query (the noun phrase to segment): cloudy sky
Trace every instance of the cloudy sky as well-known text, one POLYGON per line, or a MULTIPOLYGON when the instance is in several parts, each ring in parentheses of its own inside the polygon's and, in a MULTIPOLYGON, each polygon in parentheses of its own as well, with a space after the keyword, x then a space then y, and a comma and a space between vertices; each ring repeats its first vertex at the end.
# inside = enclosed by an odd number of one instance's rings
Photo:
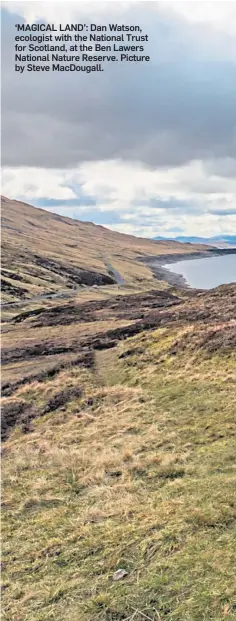
POLYGON ((3 48, 2 75, 2 193, 60 214, 105 225, 115 230, 150 237, 156 236, 199 235, 205 236, 236 232, 236 2, 163 0, 159 2, 151 1, 61 2, 18 1, 2 2, 3 48), (14 24, 20 22, 33 23, 38 20, 53 23, 77 23, 82 21, 97 23, 139 24, 149 37, 146 53, 150 54, 152 61, 143 65, 131 63, 107 65, 104 73, 83 74, 67 73, 19 74, 14 72, 14 24))

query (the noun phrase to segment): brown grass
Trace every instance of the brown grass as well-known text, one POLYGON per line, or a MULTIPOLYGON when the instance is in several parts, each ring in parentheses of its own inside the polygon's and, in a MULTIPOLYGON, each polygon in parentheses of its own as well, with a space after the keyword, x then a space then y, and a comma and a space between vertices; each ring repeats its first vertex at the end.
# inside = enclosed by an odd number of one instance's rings
POLYGON ((148 266, 137 261, 138 258, 152 255, 157 257, 166 254, 178 254, 191 253, 203 247, 175 242, 158 242, 114 232, 100 226, 63 217, 29 205, 2 197, 2 239, 3 249, 2 258, 4 273, 3 299, 7 301, 28 298, 47 293, 76 288, 79 284, 79 279, 86 284, 99 284, 98 274, 103 278, 103 284, 114 281, 114 276, 109 276, 110 266, 117 270, 125 281, 127 286, 135 286, 139 288, 150 287, 155 278, 148 266))
MULTIPOLYGON (((170 246, 116 234, 91 224, 74 222, 22 204, 4 200, 6 278, 16 290, 5 297, 17 298, 17 288, 27 287, 27 295, 74 286, 83 269, 89 272, 84 278, 94 278, 94 273, 106 275, 109 262, 128 281, 129 287, 106 286, 82 289, 70 300, 40 300, 6 310, 3 325, 3 391, 2 408, 5 415, 5 440, 2 447, 3 465, 3 618, 7 621, 194 621, 234 621, 236 612, 235 575, 235 389, 235 285, 220 287, 213 292, 199 293, 168 288, 166 282, 159 288, 147 266, 137 262, 138 256, 170 252, 170 246), (115 582, 112 575, 119 569, 125 570, 125 577, 115 582), (37 257, 35 253, 36 243, 32 232, 37 232, 37 257)), ((184 246, 170 245, 173 252, 187 251, 184 246)))
MULTIPOLYGON (((105 316, 115 327, 118 316, 125 314, 127 323, 139 323, 144 327, 133 337, 122 340, 121 333, 113 349, 93 350, 93 340, 89 337, 91 361, 88 365, 80 352, 80 364, 73 364, 74 354, 63 353, 52 357, 52 367, 57 359, 57 373, 41 375, 45 356, 33 358, 34 376, 23 356, 17 363, 6 365, 6 378, 12 388, 12 395, 3 399, 3 404, 14 407, 20 403, 33 414, 27 429, 26 422, 18 419, 3 446, 4 493, 3 504, 4 553, 3 560, 3 613, 6 621, 65 621, 142 621, 146 618, 156 621, 219 621, 235 619, 235 494, 234 484, 235 460, 234 386, 235 382, 235 285, 192 297, 187 293, 174 300, 154 292, 136 296, 122 296, 97 302, 99 307, 93 308, 100 329, 106 336, 105 316), (127 576, 116 583, 111 577, 119 567, 127 571, 127 576), (24 384, 11 384, 16 373, 28 381, 24 384), (150 317, 153 323, 151 329, 146 330, 150 317), (144 318, 136 320, 137 309, 144 318)), ((44 311, 40 316, 30 316, 17 323, 7 322, 6 349, 11 342, 11 330, 16 348, 50 338, 53 346, 59 338, 57 326, 44 326, 44 311), (23 332, 27 325, 27 342, 23 332)), ((65 344, 73 333, 80 349, 80 333, 76 321, 62 330, 65 344)), ((97 326, 94 320, 94 337, 97 341, 97 326)))

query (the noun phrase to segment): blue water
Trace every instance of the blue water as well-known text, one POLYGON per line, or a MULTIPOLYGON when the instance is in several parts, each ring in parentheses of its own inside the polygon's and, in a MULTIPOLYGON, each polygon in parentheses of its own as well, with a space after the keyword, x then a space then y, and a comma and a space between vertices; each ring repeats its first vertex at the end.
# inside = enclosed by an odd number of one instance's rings
POLYGON ((234 254, 198 259, 182 261, 176 263, 164 265, 164 267, 173 272, 182 275, 185 279, 188 285, 194 288, 209 289, 216 287, 222 284, 236 282, 236 250, 234 254))

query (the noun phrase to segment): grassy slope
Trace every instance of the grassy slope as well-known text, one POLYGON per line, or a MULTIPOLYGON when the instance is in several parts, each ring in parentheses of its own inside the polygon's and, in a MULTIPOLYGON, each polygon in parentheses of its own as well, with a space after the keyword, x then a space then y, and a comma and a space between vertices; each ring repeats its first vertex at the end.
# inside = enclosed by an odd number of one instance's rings
POLYGON ((3 449, 3 463, 5 483, 3 516, 4 546, 3 618, 7 621, 132 621, 219 621, 236 619, 235 570, 235 526, 236 508, 235 485, 235 285, 193 297, 188 293, 181 292, 182 299, 168 301, 169 306, 158 307, 158 294, 114 299, 87 306, 66 307, 58 314, 56 309, 5 324, 5 350, 11 353, 4 372, 9 383, 27 375, 30 363, 30 373, 42 371, 62 360, 66 365, 53 376, 28 378, 26 385, 15 386, 11 395, 3 398, 3 405, 19 402, 34 407, 35 417, 11 431, 3 449), (111 341, 109 326, 134 325, 145 320, 140 333, 124 341, 120 332, 115 348, 92 351, 96 339, 111 341), (37 343, 45 344, 50 341, 52 346, 73 344, 74 352, 27 358, 37 343), (70 365, 70 356, 89 350, 93 358, 92 366, 70 365), (117 582, 111 578, 118 568, 125 568, 129 575, 117 582), (84 342, 92 328, 92 341, 84 342))
POLYGON ((22 202, 15 201, 2 197, 2 242, 3 246, 2 261, 4 284, 2 294, 5 301, 29 298, 45 293, 57 291, 78 286, 80 277, 83 282, 96 282, 96 276, 101 275, 107 277, 110 264, 117 270, 128 285, 143 286, 153 286, 154 279, 150 269, 142 263, 136 261, 138 257, 144 256, 193 252, 198 248, 206 250, 206 246, 194 246, 173 242, 155 242, 113 232, 103 227, 62 217, 44 210, 35 208, 22 202))

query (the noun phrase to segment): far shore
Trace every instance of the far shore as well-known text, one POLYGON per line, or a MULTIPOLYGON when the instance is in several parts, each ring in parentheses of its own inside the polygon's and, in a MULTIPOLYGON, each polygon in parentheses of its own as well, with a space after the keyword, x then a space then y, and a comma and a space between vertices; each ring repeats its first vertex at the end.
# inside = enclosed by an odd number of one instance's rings
POLYGON ((209 248, 204 251, 198 251, 190 253, 172 254, 168 254, 157 257, 154 255, 144 259, 139 259, 150 266, 153 273, 158 280, 162 280, 173 286, 178 286, 176 287, 199 291, 202 290, 191 287, 183 275, 176 273, 167 268, 166 265, 169 264, 179 263, 180 261, 184 261, 209 258, 231 254, 236 254, 236 247, 224 249, 220 248, 209 248))

